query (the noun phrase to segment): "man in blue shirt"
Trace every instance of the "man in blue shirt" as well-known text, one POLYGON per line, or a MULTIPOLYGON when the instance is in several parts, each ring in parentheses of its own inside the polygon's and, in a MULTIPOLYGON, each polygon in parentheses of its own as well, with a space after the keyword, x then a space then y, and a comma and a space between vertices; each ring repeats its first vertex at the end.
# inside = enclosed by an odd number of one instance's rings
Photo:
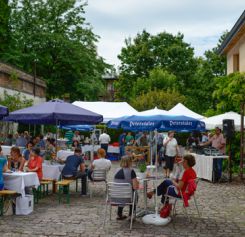
POLYGON ((77 178, 75 179, 81 178, 81 195, 86 195, 86 176, 84 159, 82 157, 82 150, 79 148, 75 148, 74 155, 72 155, 68 156, 65 162, 65 165, 62 171, 62 176, 65 178, 73 178, 71 177, 77 178), (78 169, 79 167, 79 171, 78 169))

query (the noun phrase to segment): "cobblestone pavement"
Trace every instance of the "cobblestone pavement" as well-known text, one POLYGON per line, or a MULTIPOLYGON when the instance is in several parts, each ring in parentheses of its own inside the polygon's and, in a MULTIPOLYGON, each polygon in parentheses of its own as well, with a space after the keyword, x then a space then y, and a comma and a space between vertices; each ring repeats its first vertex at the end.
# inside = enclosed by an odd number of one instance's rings
MULTIPOLYGON (((237 236, 245 236, 245 185, 241 182, 223 183, 215 184, 201 180, 198 185, 198 190, 196 195, 198 204, 202 215, 200 219, 197 215, 192 200, 188 209, 191 219, 190 223, 184 216, 181 206, 177 206, 178 215, 167 226, 156 226, 143 224, 141 218, 137 218, 133 225, 132 231, 129 230, 129 220, 116 221, 116 207, 112 211, 112 220, 107 219, 105 228, 103 229, 105 193, 105 187, 102 183, 92 184, 93 194, 92 198, 81 196, 75 192, 75 187, 72 186, 71 202, 70 205, 64 204, 58 204, 57 195, 52 195, 40 200, 40 203, 36 205, 32 214, 25 216, 6 216, 0 217, 0 237, 15 236, 89 236, 93 237, 98 236, 140 236, 149 237, 153 236, 170 237, 178 236, 187 237, 192 237, 196 236, 203 237, 220 236, 224 237, 237 236)), ((110 180, 113 172, 119 163, 114 163, 110 175, 110 180)), ((153 200, 149 200, 148 204, 149 208, 154 206, 153 200)), ((139 206, 142 206, 142 195, 140 193, 139 206)))

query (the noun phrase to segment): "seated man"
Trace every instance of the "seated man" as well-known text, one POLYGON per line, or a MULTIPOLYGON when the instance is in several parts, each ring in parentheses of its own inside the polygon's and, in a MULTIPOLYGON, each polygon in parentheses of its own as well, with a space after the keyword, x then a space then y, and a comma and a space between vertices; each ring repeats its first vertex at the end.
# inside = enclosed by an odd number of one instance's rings
POLYGON ((86 177, 85 166, 84 161, 82 157, 82 150, 79 148, 75 148, 74 155, 72 155, 68 156, 65 162, 65 165, 62 171, 62 174, 63 178, 73 178, 71 177, 77 178, 75 179, 81 178, 81 195, 86 195, 86 177), (78 168, 80 165, 80 170, 78 170, 78 168))

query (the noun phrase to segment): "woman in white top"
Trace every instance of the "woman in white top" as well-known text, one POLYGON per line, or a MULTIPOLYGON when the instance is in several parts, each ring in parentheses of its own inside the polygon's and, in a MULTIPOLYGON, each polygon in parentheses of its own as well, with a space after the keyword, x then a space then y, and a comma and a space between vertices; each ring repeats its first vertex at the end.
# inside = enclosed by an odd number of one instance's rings
POLYGON ((177 141, 174 137, 174 131, 169 131, 168 133, 168 137, 165 137, 164 142, 163 140, 163 145, 165 148, 165 161, 166 163, 164 168, 165 172, 165 176, 168 177, 169 177, 171 171, 173 170, 174 162, 176 156, 179 152, 178 149, 178 145, 177 141))
POLYGON ((91 168, 92 169, 88 170, 88 176, 91 181, 92 179, 92 173, 94 169, 102 169, 108 171, 110 170, 111 166, 111 161, 105 158, 106 154, 105 150, 101 148, 99 148, 97 152, 98 156, 99 159, 93 161, 92 166, 91 164, 91 168))

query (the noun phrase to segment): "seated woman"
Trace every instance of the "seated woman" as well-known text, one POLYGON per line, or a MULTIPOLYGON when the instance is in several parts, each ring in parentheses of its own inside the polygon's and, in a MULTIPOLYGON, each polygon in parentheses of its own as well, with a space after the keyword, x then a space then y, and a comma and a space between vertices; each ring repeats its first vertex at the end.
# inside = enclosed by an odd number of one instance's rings
POLYGON ((16 171, 23 171, 24 163, 25 165, 25 160, 22 156, 20 152, 20 149, 17 147, 12 147, 10 153, 10 158, 8 160, 8 169, 16 171))
MULTIPOLYGON (((114 182, 119 183, 129 183, 131 184, 133 189, 136 190, 139 188, 139 182, 137 179, 135 171, 131 168, 132 166, 132 158, 129 156, 122 156, 120 164, 121 168, 118 168, 116 171, 114 178, 114 182)), ((117 220, 122 220, 126 218, 128 218, 124 215, 123 214, 123 210, 124 206, 118 206, 117 216, 117 220)), ((129 215, 130 216, 131 216, 132 210, 132 206, 130 206, 129 215)))
POLYGON ((74 140, 72 143, 72 150, 76 150, 74 149, 79 148, 81 149, 81 146, 78 140, 74 140))
POLYGON ((40 180, 41 180, 43 176, 42 169, 42 161, 43 161, 41 157, 39 156, 40 154, 40 150, 39 148, 35 148, 31 151, 30 156, 30 158, 28 162, 28 166, 26 171, 29 172, 36 172, 39 179, 40 180))
MULTIPOLYGON (((174 197, 180 197, 180 193, 179 190, 181 190, 183 194, 186 190, 189 180, 197 179, 196 178, 197 176, 195 170, 192 168, 195 164, 195 158, 193 155, 189 154, 183 157, 183 163, 184 172, 182 177, 179 181, 167 179, 162 182, 157 188, 158 189, 147 193, 147 197, 150 198, 157 192, 158 196, 162 195, 161 201, 164 205, 165 200, 165 196, 163 195, 167 194, 174 197), (175 186, 173 187, 168 188, 171 185, 175 186), (168 189, 168 194, 167 192, 168 189)), ((168 202, 168 200, 165 201, 168 202)))
POLYGON ((6 172, 8 170, 7 165, 7 161, 5 157, 4 157, 2 153, 2 149, 0 145, 0 190, 3 190, 4 188, 3 172, 6 172))
POLYGON ((30 157, 30 153, 32 149, 33 145, 33 144, 30 140, 26 145, 26 147, 22 153, 22 155, 26 161, 28 161, 30 157))
POLYGON ((47 160, 51 160, 55 153, 55 146, 52 138, 48 138, 46 141, 45 151, 44 158, 47 160))
POLYGON ((92 178, 92 174, 94 169, 103 169, 107 171, 111 168, 111 161, 106 159, 106 157, 105 159, 106 154, 105 150, 103 148, 99 148, 97 152, 98 156, 99 159, 93 161, 93 164, 92 162, 91 167, 89 171, 88 172, 88 176, 90 180, 94 180, 92 178))

